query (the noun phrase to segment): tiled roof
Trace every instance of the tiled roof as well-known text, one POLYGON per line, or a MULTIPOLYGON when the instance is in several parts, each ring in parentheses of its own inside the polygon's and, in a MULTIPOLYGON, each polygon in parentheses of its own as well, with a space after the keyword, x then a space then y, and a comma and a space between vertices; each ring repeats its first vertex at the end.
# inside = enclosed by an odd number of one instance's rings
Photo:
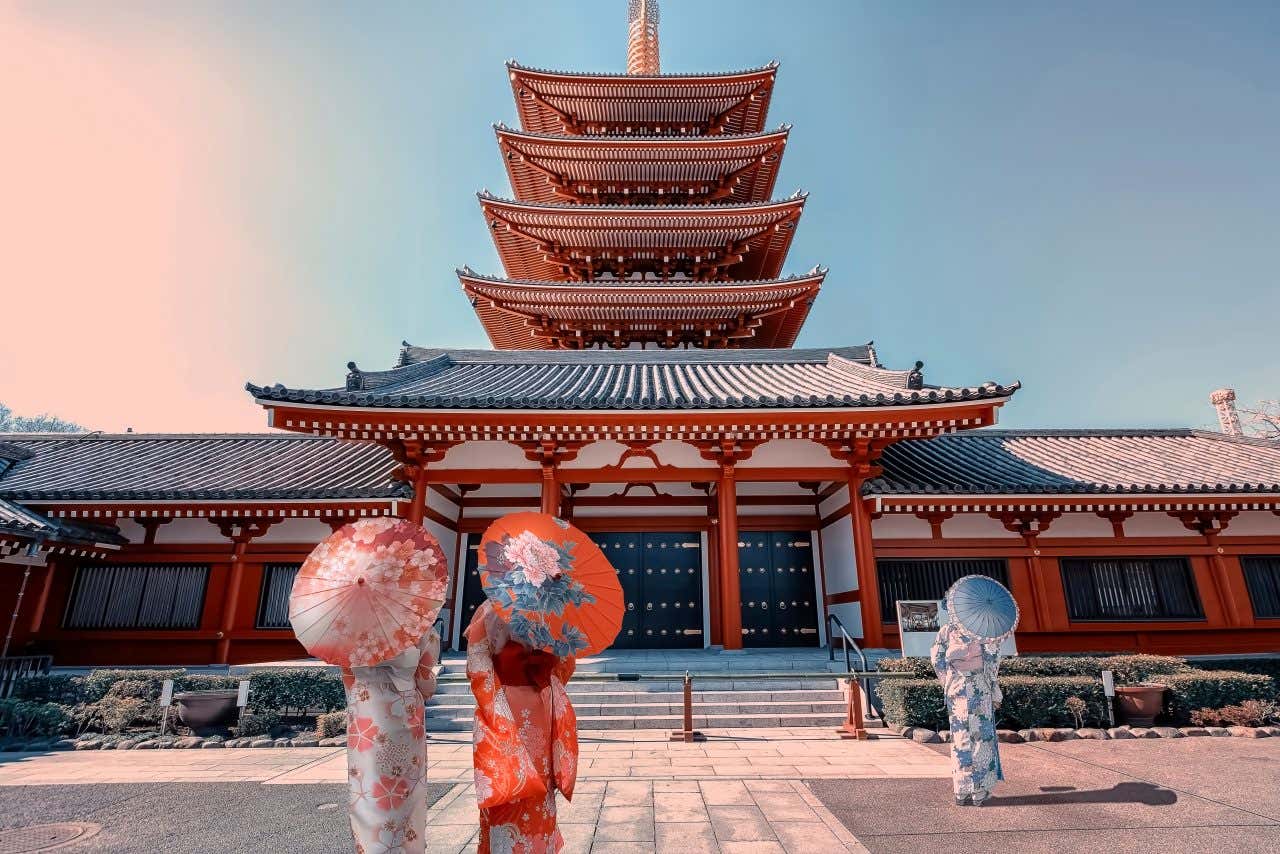
POLYGON ((893 444, 883 453, 883 477, 867 483, 865 491, 874 494, 1003 494, 1280 492, 1280 442, 1227 436, 1216 432, 1182 429, 1159 430, 1059 430, 1027 431, 981 430, 893 444))
POLYGON ((802 349, 509 351, 424 349, 405 345, 399 367, 381 372, 351 371, 346 388, 310 390, 248 385, 247 389, 259 400, 349 406, 424 409, 620 410, 783 409, 889 407, 1009 397, 1020 385, 1003 386, 992 383, 963 388, 927 387, 916 390, 908 388, 909 372, 873 367, 869 347, 802 349))
POLYGON ((12 438, 13 443, 35 454, 0 478, 0 497, 21 500, 221 500, 376 498, 404 497, 406 487, 389 477, 397 463, 383 446, 282 434, 210 434, 26 435, 12 438))
POLYGON ((120 545, 128 541, 115 531, 98 526, 81 524, 67 520, 54 519, 10 501, 0 499, 0 535, 8 534, 26 539, 41 538, 66 541, 120 545))

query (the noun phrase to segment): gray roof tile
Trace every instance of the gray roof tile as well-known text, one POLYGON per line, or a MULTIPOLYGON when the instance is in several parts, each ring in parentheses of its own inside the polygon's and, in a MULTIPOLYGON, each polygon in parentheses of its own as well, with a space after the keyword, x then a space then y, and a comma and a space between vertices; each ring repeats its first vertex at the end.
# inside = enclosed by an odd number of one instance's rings
POLYGON ((250 384, 245 387, 259 400, 351 406, 419 409, 660 410, 890 407, 1008 397, 1020 384, 908 389, 908 373, 875 366, 869 346, 819 349, 506 351, 429 349, 406 345, 396 369, 378 372, 352 370, 345 388, 293 389, 280 385, 263 387, 250 384))
POLYGON ((371 498, 404 497, 406 486, 389 478, 396 464, 388 450, 380 446, 281 433, 277 434, 209 434, 25 435, 12 437, 12 443, 35 453, 0 478, 0 497, 21 500, 219 500, 371 498))
POLYGON ((882 457, 883 476, 866 484, 864 491, 870 494, 1067 494, 1215 493, 1219 492, 1280 493, 1280 442, 1227 436, 1220 433, 1187 429, 1160 430, 982 430, 898 443, 889 447, 882 457))

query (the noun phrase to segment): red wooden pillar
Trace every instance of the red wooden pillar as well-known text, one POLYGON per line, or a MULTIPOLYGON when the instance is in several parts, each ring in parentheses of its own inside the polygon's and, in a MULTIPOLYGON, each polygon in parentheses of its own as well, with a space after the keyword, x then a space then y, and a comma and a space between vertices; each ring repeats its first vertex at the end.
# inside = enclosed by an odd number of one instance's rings
POLYGON ((859 598, 864 645, 870 648, 883 647, 884 642, 875 554, 872 537, 871 518, 860 492, 865 478, 858 475, 856 469, 852 469, 849 477, 850 515, 859 591, 859 598))
POLYGON ((224 537, 231 539, 234 545, 217 637, 217 644, 215 652, 215 663, 228 665, 232 633, 235 625, 244 571, 245 556, 248 544, 251 540, 264 534, 271 525, 272 521, 211 520, 218 526, 224 537))
POLYGON ((34 635, 41 630, 53 584, 55 572, 58 565, 57 559, 49 558, 47 564, 42 585, 33 609, 31 624, 31 634, 34 635))
POLYGON ((557 476, 555 463, 548 461, 542 461, 541 497, 541 513, 558 516, 560 507, 560 486, 557 476))
POLYGON ((410 474, 414 492, 413 497, 407 512, 406 519, 415 525, 421 525, 425 517, 428 487, 427 476, 427 469, 425 461, 406 466, 406 474, 410 474))
POLYGON ((727 650, 741 650, 742 645, 738 539, 738 528, 735 468, 733 462, 721 464, 717 498, 718 499, 720 624, 723 648, 727 650))

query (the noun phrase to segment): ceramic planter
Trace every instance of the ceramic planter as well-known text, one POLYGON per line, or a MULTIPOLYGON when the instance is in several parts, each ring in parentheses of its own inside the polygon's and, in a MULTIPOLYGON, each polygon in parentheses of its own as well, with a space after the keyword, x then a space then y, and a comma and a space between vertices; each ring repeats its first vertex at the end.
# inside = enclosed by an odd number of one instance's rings
POLYGON ((1141 727, 1148 727, 1154 724, 1155 719, 1163 710, 1163 698, 1167 689, 1164 685, 1140 684, 1134 685, 1116 686, 1115 690, 1122 722, 1141 727))
POLYGON ((192 691, 175 694, 173 698, 178 710, 179 722, 197 732, 231 724, 236 720, 238 691, 234 689, 226 690, 192 691))

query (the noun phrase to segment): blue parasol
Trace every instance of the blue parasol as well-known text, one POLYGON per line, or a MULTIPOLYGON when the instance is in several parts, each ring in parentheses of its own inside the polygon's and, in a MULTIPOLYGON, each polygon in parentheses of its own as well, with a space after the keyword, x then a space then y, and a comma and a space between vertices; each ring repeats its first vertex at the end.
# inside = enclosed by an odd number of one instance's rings
POLYGON ((946 593, 945 600, 950 622, 979 640, 990 641, 999 640, 1011 633, 1018 623, 1019 613, 1017 605, 1011 593, 999 582, 986 576, 970 575, 957 580, 946 593))

